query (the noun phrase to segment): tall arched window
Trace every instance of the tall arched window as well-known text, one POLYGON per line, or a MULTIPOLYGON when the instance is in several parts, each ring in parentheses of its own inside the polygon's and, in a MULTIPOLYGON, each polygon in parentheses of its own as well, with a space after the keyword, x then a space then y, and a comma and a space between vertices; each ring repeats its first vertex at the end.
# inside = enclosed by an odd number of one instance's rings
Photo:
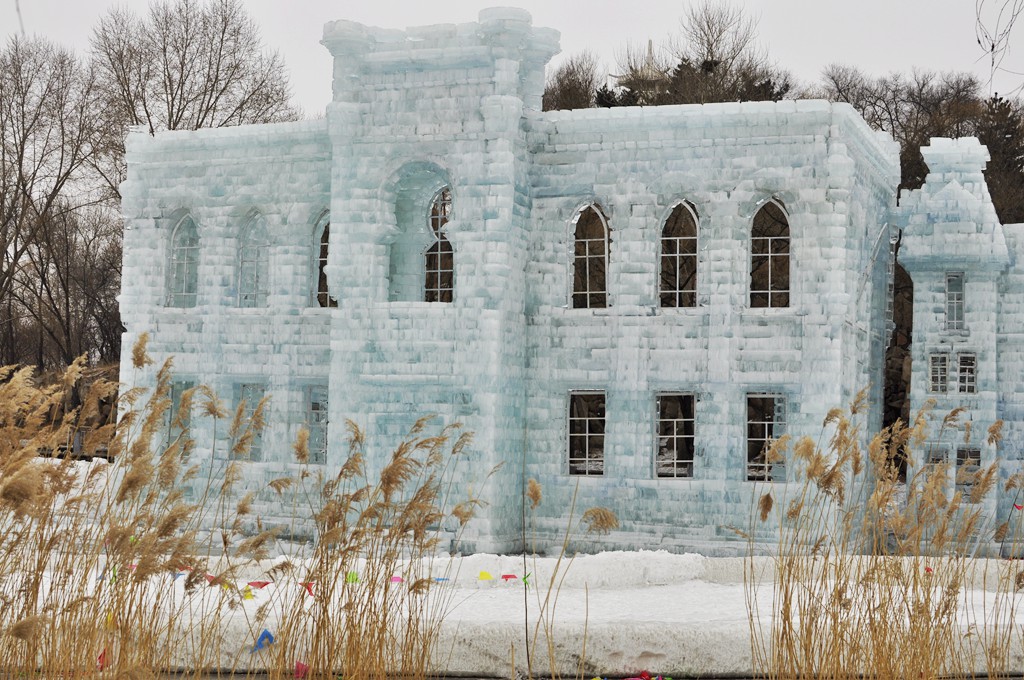
POLYGON ((425 254, 425 271, 424 300, 428 302, 453 302, 454 259, 452 246, 444 234, 444 227, 450 219, 452 205, 451 188, 445 187, 438 192, 432 200, 428 219, 432 241, 425 254))
POLYGON ((607 285, 607 273, 609 242, 607 222, 604 216, 596 206, 591 205, 582 209, 578 214, 575 221, 572 308, 603 308, 608 306, 607 285))
POLYGON ((269 243, 265 221, 262 215, 255 214, 241 230, 238 267, 238 307, 261 307, 266 305, 269 279, 269 243))
POLYGON ((675 206, 664 224, 661 237, 660 307, 696 307, 697 273, 697 214, 692 205, 686 202, 681 202, 675 206))
POLYGON ((781 308, 788 307, 790 303, 790 227, 784 207, 781 202, 773 198, 763 205, 753 217, 751 236, 750 305, 753 308, 781 308))
POLYGON ((313 264, 315 273, 313 295, 314 305, 324 308, 334 308, 338 306, 337 298, 330 294, 325 269, 328 261, 330 230, 329 217, 325 214, 320 220, 314 234, 313 248, 315 255, 313 264))
POLYGON ((170 307, 194 307, 196 303, 198 278, 199 240, 196 224, 188 214, 178 221, 171 234, 168 262, 166 305, 170 307))

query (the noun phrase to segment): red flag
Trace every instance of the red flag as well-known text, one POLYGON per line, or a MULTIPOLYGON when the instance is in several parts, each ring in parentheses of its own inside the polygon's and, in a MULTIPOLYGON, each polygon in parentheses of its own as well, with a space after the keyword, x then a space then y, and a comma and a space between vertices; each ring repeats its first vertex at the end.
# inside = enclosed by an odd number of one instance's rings
POLYGON ((258 589, 261 589, 273 582, 265 580, 261 580, 259 581, 251 581, 247 583, 247 585, 258 589))
POLYGON ((313 590, 312 591, 313 582, 302 582, 301 585, 305 588, 307 592, 310 597, 314 597, 313 590))
POLYGON ((97 659, 98 671, 104 671, 108 665, 107 650, 108 649, 104 648, 99 655, 97 659))
POLYGON ((310 666, 297 660, 295 667, 295 677, 297 680, 301 680, 306 677, 310 666))
POLYGON ((1022 510, 1024 510, 1024 505, 1014 504, 1014 508, 1019 511, 1022 510))

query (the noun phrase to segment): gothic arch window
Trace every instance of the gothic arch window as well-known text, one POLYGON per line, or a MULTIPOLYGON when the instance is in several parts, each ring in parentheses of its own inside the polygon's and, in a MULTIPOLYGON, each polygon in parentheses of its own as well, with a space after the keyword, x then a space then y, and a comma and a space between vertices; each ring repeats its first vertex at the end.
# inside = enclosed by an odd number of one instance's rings
POLYGON ((314 255, 313 268, 314 275, 312 295, 314 305, 323 308, 334 308, 338 306, 337 298, 330 294, 325 270, 328 260, 330 233, 329 215, 325 213, 318 222, 314 234, 312 246, 314 255))
POLYGON ((436 194, 431 202, 428 220, 432 242, 427 249, 425 255, 425 269, 424 300, 428 302, 452 302, 454 287, 454 255, 452 246, 445 236, 444 229, 450 218, 452 206, 452 198, 450 188, 445 186, 436 194))
POLYGON ((575 219, 572 302, 572 308, 604 308, 608 306, 607 277, 609 246, 609 231, 606 219, 596 205, 588 205, 578 212, 575 219))
POLYGON ((697 235, 698 217, 695 209, 689 202, 680 202, 673 209, 664 223, 661 238, 660 284, 659 292, 661 307, 695 307, 697 286, 697 235))
POLYGON ((238 306, 245 308, 261 307, 266 306, 269 280, 269 241, 264 217, 257 213, 252 216, 243 227, 240 234, 237 289, 238 293, 238 306))
POLYGON ((751 236, 750 287, 750 307, 755 308, 784 308, 790 306, 790 226, 784 206, 778 199, 773 198, 766 202, 755 214, 752 223, 751 236))
POLYGON ((168 262, 166 304, 170 307, 190 308, 196 305, 198 278, 199 240, 197 228, 190 215, 185 215, 178 221, 171 233, 168 262))

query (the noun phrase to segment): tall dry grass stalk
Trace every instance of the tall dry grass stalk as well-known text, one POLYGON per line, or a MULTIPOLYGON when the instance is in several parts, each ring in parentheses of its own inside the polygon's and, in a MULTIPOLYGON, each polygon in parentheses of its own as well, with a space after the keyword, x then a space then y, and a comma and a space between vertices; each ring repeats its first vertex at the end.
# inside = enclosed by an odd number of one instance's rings
MULTIPOLYGON (((205 385, 185 392, 178 413, 171 413, 171 363, 158 368, 154 389, 122 388, 108 380, 96 379, 83 398, 72 397, 86 369, 80 358, 52 385, 37 385, 30 369, 0 368, 0 612, 0 674, 21 677, 82 677, 103 669, 128 678, 181 669, 197 678, 213 671, 265 666, 271 677, 294 677, 297 660, 308 666, 307 677, 425 677, 437 664, 435 640, 449 602, 434 593, 433 575, 447 563, 437 556, 441 526, 464 526, 480 503, 476 498, 454 505, 451 472, 472 438, 451 425, 430 436, 423 418, 391 455, 378 480, 367 480, 363 433, 350 423, 350 452, 337 473, 326 477, 308 466, 308 435, 294 443, 297 475, 272 481, 268 488, 292 506, 297 521, 311 520, 318 532, 311 555, 288 554, 267 571, 267 556, 281 548, 276 535, 252 515, 253 495, 239 492, 242 462, 233 461, 215 475, 210 458, 196 456, 187 424, 196 412, 213 420, 214 435, 228 415, 219 399, 205 385), (237 583, 256 570, 280 584, 254 613, 246 604, 252 590, 237 583), (79 436, 88 452, 106 444, 113 463, 53 457, 79 436), (276 642, 255 655, 252 649, 263 627, 272 627, 276 642), (188 485, 200 490, 192 503, 181 490, 188 485), (238 640, 225 633, 240 622, 244 630, 238 640), (167 442, 167 422, 180 434, 167 442)), ((263 424, 263 401, 250 419, 237 415, 228 425, 235 457, 243 458, 263 424)), ((133 366, 139 371, 151 364, 143 337, 133 350, 133 366)))
MULTIPOLYGON (((516 668, 515 649, 512 650, 513 675, 523 675, 530 680, 537 677, 560 680, 566 658, 571 659, 574 679, 581 680, 586 677, 588 668, 586 652, 587 632, 585 623, 582 638, 578 640, 566 639, 558 634, 556 627, 557 604, 567 575, 576 557, 576 552, 570 553, 570 543, 579 536, 596 536, 608 534, 619 527, 618 519, 614 512, 604 507, 591 507, 576 518, 577 499, 579 488, 577 484, 572 496, 565 530, 555 564, 546 581, 529 584, 524 592, 524 623, 526 646, 525 652, 526 666, 522 673, 516 668)), ((528 516, 531 527, 543 496, 541 484, 531 477, 525 484, 523 491, 524 517, 528 516)), ((528 552, 524 550, 523 559, 524 574, 538 574, 536 547, 528 552)), ((524 521, 523 540, 525 548, 527 527, 524 521)), ((584 597, 588 599, 589 593, 585 588, 584 597)))
MULTIPOLYGON (((833 409, 823 424, 824 445, 809 438, 777 441, 769 455, 783 461, 795 479, 787 485, 767 485, 757 492, 752 522, 778 526, 778 541, 771 546, 767 570, 755 555, 764 548, 753 543, 744 573, 755 671, 762 678, 907 678, 974 677, 977 670, 1001 678, 1022 663, 1018 591, 1024 584, 1024 571, 1014 562, 978 558, 997 541, 1017 540, 1007 525, 996 527, 983 501, 995 489, 997 464, 957 475, 947 460, 935 461, 927 443, 942 440, 961 428, 968 443, 973 436, 970 429, 959 427, 963 411, 958 408, 942 418, 937 438, 928 436, 929 403, 908 426, 899 422, 873 436, 864 450, 858 416, 864 400, 861 393, 848 411, 833 409), (899 461, 911 451, 924 452, 924 460, 907 460, 908 479, 901 474, 899 461)), ((998 444, 1001 422, 989 428, 986 446, 998 444)))

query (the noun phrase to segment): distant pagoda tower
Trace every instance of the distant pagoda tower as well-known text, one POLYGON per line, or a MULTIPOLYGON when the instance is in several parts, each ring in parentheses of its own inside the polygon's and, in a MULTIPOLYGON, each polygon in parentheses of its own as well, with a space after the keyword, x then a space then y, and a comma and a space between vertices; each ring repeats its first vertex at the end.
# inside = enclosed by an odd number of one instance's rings
MULTIPOLYGON (((648 40, 646 53, 642 61, 638 64, 628 64, 628 71, 624 74, 611 76, 615 81, 617 87, 627 88, 637 95, 637 103, 641 105, 648 105, 655 104, 659 96, 667 90, 670 82, 670 69, 658 64, 654 56, 652 40, 648 40)), ((632 55, 628 55, 626 60, 632 62, 632 55)))

